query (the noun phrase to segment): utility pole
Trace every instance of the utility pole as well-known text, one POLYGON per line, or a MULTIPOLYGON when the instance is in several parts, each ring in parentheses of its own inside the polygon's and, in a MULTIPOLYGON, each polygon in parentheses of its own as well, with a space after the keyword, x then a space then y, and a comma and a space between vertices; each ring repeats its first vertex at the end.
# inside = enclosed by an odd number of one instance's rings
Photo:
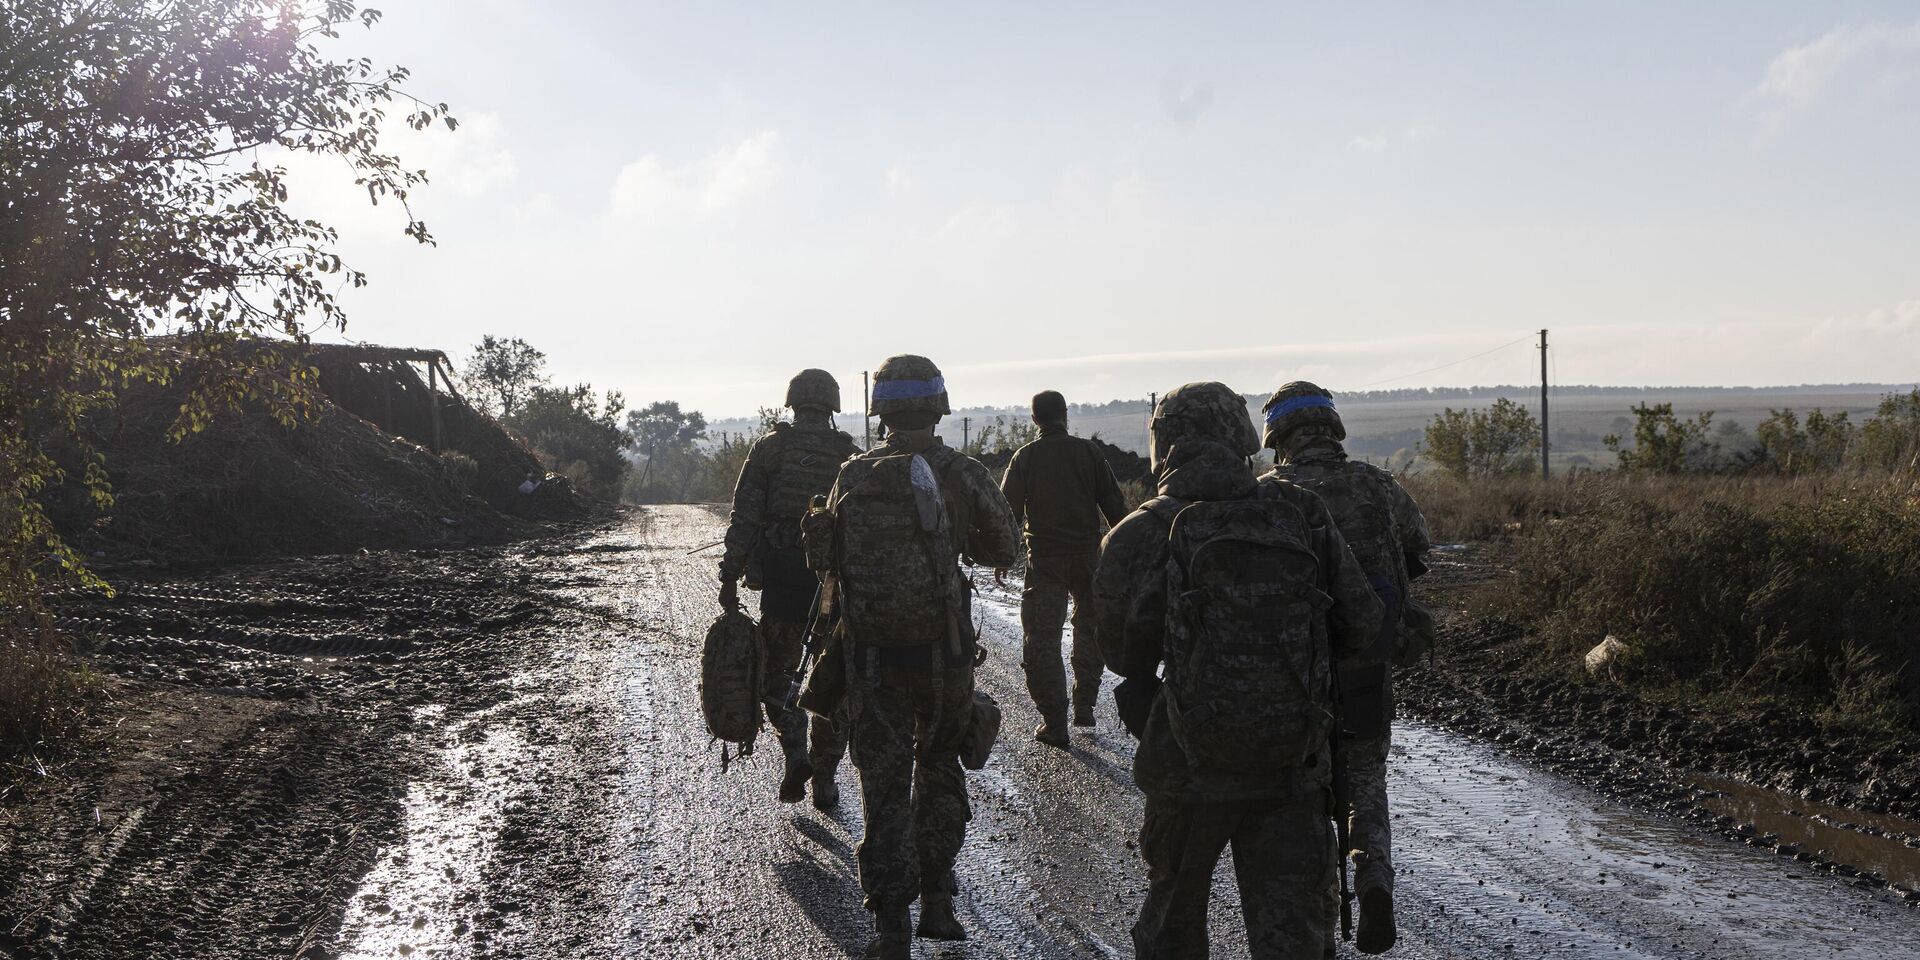
POLYGON ((863 383, 863 447, 871 451, 872 443, 871 416, 870 405, 870 375, 868 371, 863 371, 862 377, 863 383))
POLYGON ((963 429, 963 441, 961 449, 964 452, 968 450, 970 443, 970 417, 962 417, 963 429))
POLYGON ((1151 453, 1153 441, 1151 431, 1151 424, 1157 408, 1157 391, 1150 394, 1145 443, 1151 453))
POLYGON ((1549 422, 1548 371, 1548 329, 1540 329, 1541 387, 1541 466, 1543 479, 1550 479, 1549 452, 1550 443, 1549 422))

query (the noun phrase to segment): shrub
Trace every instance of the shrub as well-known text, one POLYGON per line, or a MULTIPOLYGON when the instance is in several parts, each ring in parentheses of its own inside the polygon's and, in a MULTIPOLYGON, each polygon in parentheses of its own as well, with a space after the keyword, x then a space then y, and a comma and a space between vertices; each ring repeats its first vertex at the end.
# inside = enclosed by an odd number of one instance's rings
POLYGON ((1715 459, 1716 447, 1707 439, 1713 412, 1703 412, 1690 421, 1676 417, 1671 403, 1650 405, 1643 403, 1631 408, 1635 418, 1633 443, 1629 448, 1619 434, 1603 437, 1603 445, 1618 456, 1618 467, 1621 471, 1672 474, 1704 468, 1715 459))
POLYGON ((1426 429, 1423 453, 1441 468, 1461 479, 1531 473, 1537 464, 1533 455, 1540 433, 1539 423, 1526 408, 1506 398, 1500 398, 1487 410, 1453 410, 1450 406, 1434 417, 1426 429))

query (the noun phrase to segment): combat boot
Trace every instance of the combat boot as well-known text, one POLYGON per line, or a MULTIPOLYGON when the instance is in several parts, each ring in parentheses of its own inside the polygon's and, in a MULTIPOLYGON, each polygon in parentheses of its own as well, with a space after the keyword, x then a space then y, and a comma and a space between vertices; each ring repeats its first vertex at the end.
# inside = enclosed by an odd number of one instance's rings
POLYGON ((1077 727, 1092 727, 1096 725, 1095 713, 1092 706, 1075 707, 1072 724, 1077 727))
POLYGON ((1066 724, 1056 721, 1044 721, 1035 729, 1034 739, 1040 743, 1060 749, 1065 750, 1071 748, 1066 724))
POLYGON ((1385 887, 1376 887, 1359 894, 1359 913, 1355 934, 1355 947, 1362 953, 1371 955, 1384 953, 1395 945, 1397 936, 1391 891, 1385 887))
POLYGON ((948 941, 961 941, 967 939, 967 934, 955 915, 952 895, 944 892, 923 892, 917 934, 921 938, 948 941))
POLYGON ((778 799, 783 803, 796 803, 805 798, 807 785, 814 772, 808 756, 805 732, 806 728, 804 716, 799 710, 790 708, 781 718, 777 725, 779 740, 785 759, 785 774, 779 789, 778 799))
POLYGON ((905 904, 895 909, 883 909, 875 913, 876 935, 862 954, 863 960, 911 960, 912 929, 910 914, 905 904))
POLYGON ((833 772, 820 773, 817 769, 812 778, 813 806, 822 811, 828 811, 838 807, 840 794, 833 772))

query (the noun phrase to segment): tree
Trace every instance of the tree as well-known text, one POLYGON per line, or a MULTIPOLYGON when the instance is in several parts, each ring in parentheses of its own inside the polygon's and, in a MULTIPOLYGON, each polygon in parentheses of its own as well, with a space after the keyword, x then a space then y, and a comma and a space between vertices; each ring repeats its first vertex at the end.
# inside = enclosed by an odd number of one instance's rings
POLYGON ((627 423, 630 445, 645 463, 650 464, 661 456, 691 448, 692 444, 706 435, 705 417, 698 411, 682 411, 677 401, 655 401, 644 408, 629 413, 627 423))
POLYGON ((1856 456, 1863 465, 1879 469, 1912 472, 1920 472, 1920 388, 1905 394, 1889 394, 1882 398, 1875 415, 1861 426, 1856 456))
POLYGON ((1758 425, 1754 433, 1765 462, 1773 469, 1791 475, 1833 471, 1841 466, 1853 445, 1855 429, 1845 410, 1829 416, 1817 408, 1806 416, 1803 424, 1793 409, 1771 410, 1769 417, 1758 425))
POLYGON ((426 178, 380 147, 387 109, 400 102, 412 127, 454 122, 443 105, 422 104, 403 93, 404 68, 378 69, 365 59, 330 61, 321 50, 349 23, 372 27, 380 15, 339 0, 308 5, 267 0, 0 0, 7 54, 0 64, 0 311, 0 582, 27 591, 49 571, 95 583, 49 523, 38 497, 75 470, 103 510, 112 503, 105 465, 81 429, 135 382, 178 383, 186 394, 170 434, 177 438, 202 429, 216 412, 244 401, 260 402, 288 425, 311 411, 317 377, 285 347, 305 341, 313 327, 344 324, 334 291, 366 282, 335 253, 336 231, 286 211, 286 171, 263 158, 262 151, 301 152, 336 158, 373 201, 397 200, 410 237, 427 244, 432 237, 408 207, 409 191, 426 178))
POLYGON ((1536 447, 1540 430, 1538 422, 1525 407, 1501 397, 1485 410, 1457 410, 1447 407, 1427 425, 1422 452, 1438 466, 1461 479, 1530 473, 1538 462, 1531 453, 1536 447))
POLYGON ((616 497, 629 464, 623 454, 626 439, 619 420, 625 402, 619 392, 607 390, 597 405, 592 386, 583 384, 568 388, 533 387, 520 410, 505 423, 525 439, 550 467, 590 494, 606 498, 616 497))
POLYGON ((514 416, 533 390, 546 385, 545 354, 520 338, 500 338, 485 334, 465 364, 463 373, 470 397, 485 410, 505 420, 514 416))
POLYGON ((1633 445, 1627 448, 1618 434, 1603 437, 1603 444, 1617 455, 1619 469, 1624 471, 1674 474, 1696 469, 1713 459, 1718 448, 1707 439, 1713 415, 1713 411, 1705 411, 1690 421, 1677 418, 1670 403, 1652 405, 1641 403, 1631 409, 1636 419, 1633 445))

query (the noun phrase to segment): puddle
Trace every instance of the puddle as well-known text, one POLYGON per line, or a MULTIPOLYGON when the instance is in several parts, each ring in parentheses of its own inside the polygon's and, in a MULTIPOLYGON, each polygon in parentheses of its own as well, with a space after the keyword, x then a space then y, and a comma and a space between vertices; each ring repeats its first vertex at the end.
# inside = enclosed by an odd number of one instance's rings
POLYGON ((1920 823, 1814 802, 1782 792, 1715 777, 1696 775, 1689 780, 1706 793, 1695 801, 1704 808, 1755 826, 1758 836, 1777 835, 1781 844, 1794 843, 1809 853, 1871 873, 1880 873, 1887 881, 1911 888, 1920 887, 1920 848, 1909 847, 1901 836, 1920 838, 1920 823))

